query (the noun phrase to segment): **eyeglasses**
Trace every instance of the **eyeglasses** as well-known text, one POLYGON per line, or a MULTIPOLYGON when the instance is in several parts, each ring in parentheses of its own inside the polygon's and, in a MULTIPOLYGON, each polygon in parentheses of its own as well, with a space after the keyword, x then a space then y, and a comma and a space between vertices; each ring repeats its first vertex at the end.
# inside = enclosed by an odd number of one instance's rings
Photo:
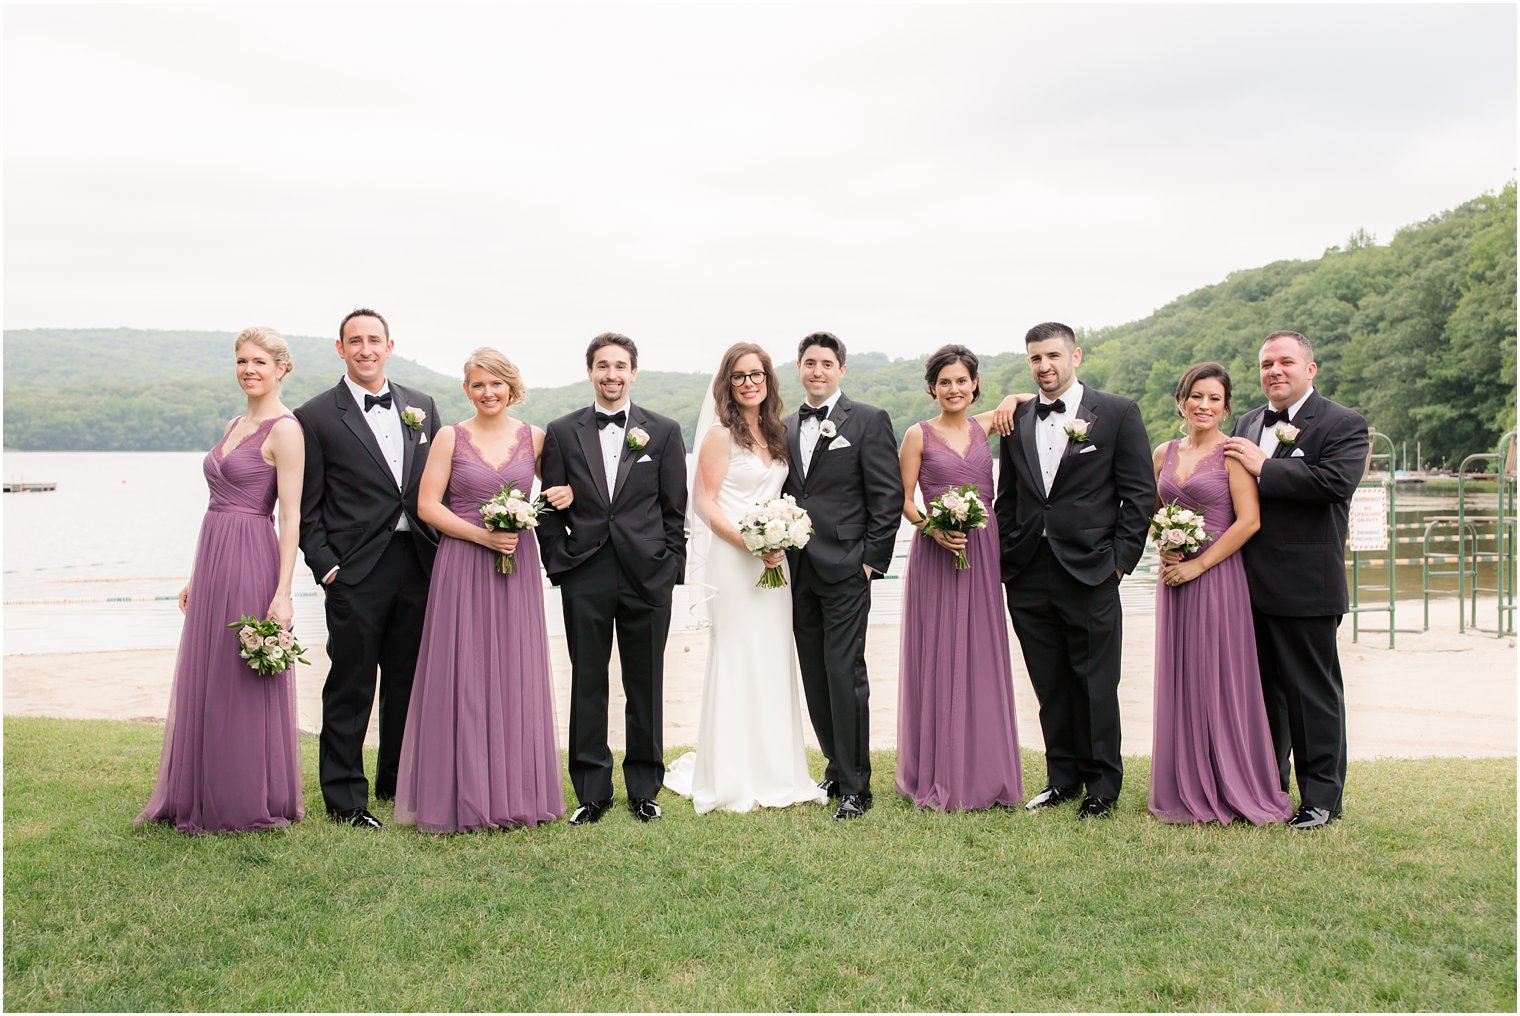
POLYGON ((730 373, 729 381, 732 387, 741 387, 747 382, 757 385, 763 384, 767 378, 765 370, 755 370, 747 373, 741 372, 730 373))

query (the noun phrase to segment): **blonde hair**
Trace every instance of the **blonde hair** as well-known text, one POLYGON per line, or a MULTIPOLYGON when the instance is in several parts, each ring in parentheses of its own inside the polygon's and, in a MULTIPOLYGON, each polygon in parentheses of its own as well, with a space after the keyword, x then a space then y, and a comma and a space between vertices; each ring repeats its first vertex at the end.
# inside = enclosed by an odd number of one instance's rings
POLYGON ((523 401, 526 395, 526 390, 518 368, 501 353, 490 347, 480 347, 470 354, 463 367, 462 373, 466 381, 471 370, 483 369, 506 383, 509 389, 509 405, 515 405, 523 401))
POLYGON ((270 355, 277 367, 282 365, 286 368, 279 379, 282 383, 284 378, 293 372, 293 363, 287 342, 279 332, 267 326, 256 326, 245 329, 236 336, 234 350, 246 343, 255 345, 270 355))

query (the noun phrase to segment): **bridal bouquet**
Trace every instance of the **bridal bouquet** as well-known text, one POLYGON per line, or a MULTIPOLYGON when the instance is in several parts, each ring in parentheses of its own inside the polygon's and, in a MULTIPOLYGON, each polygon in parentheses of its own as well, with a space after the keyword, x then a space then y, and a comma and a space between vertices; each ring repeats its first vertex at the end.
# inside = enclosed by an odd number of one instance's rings
MULTIPOLYGON (((530 500, 513 482, 502 486, 496 495, 481 504, 480 513, 486 529, 493 531, 517 532, 538 527, 540 515, 551 510, 542 495, 530 500)), ((495 568, 499 574, 507 575, 515 573, 515 553, 502 553, 495 568)))
MULTIPOLYGON (((757 557, 777 550, 800 549, 806 546, 813 532, 812 522, 807 512, 797 506, 795 498, 790 494, 757 503, 737 524, 746 548, 757 557)), ((757 584, 758 588, 774 589, 784 587, 787 582, 781 567, 766 567, 757 584)))
MULTIPOLYGON (((972 530, 986 528, 989 520, 987 510, 978 493, 978 487, 972 483, 946 491, 929 502, 924 516, 917 525, 926 533, 936 531, 966 533, 972 530)), ((954 565, 957 570, 970 569, 969 561, 963 549, 954 553, 954 565)))
POLYGON ((1204 514, 1181 507, 1175 499, 1155 513, 1150 522, 1150 539, 1163 551, 1172 550, 1190 553, 1198 549, 1209 535, 1204 528, 1205 521, 1204 514))
POLYGON ((277 675, 284 672, 296 662, 311 665, 304 657, 305 650, 295 639, 292 632, 271 619, 260 620, 251 616, 246 616, 226 626, 238 629, 237 636, 241 645, 240 656, 255 673, 265 676, 277 675))

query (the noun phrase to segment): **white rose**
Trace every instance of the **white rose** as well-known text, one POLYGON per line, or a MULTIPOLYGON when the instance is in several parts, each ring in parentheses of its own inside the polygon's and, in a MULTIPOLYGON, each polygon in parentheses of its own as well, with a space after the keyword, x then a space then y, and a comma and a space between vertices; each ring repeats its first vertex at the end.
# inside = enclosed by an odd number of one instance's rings
POLYGON ((1088 432, 1089 422, 1085 419, 1073 417, 1067 424, 1066 429, 1071 436, 1075 438, 1085 438, 1088 432))
POLYGON ((756 552, 764 548, 765 544, 765 538, 763 534, 755 531, 747 531, 741 534, 745 547, 752 553, 756 552))
POLYGON ((792 546, 799 548, 805 545, 811 533, 811 528, 807 520, 794 520, 789 527, 789 541, 792 546))
POLYGON ((1173 515, 1173 522, 1180 525, 1193 521, 1194 517, 1194 513, 1190 510, 1179 508, 1173 515))
POLYGON ((783 519, 773 519, 766 522, 764 528, 764 535, 768 544, 778 544, 786 538, 788 530, 788 524, 783 519))
POLYGON ((1166 533, 1166 539, 1167 543, 1173 546, 1181 546, 1187 542, 1187 534, 1183 531, 1179 529, 1169 529, 1166 533))

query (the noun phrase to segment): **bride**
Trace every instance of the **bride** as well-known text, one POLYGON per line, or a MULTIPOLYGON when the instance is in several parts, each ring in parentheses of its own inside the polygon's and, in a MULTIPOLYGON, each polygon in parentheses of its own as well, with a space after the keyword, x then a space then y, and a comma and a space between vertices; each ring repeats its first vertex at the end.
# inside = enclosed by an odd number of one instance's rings
POLYGON ((778 496, 789 469, 777 379, 769 356, 757 344, 737 343, 725 353, 697 428, 698 462, 691 504, 693 514, 689 585, 706 588, 703 606, 710 618, 708 657, 696 751, 677 758, 668 771, 664 787, 692 799, 696 813, 722 810, 739 812, 827 800, 809 776, 804 749, 791 621, 792 598, 788 589, 763 589, 755 587, 764 566, 786 566, 784 551, 757 558, 745 548, 736 522, 756 503, 778 496))

